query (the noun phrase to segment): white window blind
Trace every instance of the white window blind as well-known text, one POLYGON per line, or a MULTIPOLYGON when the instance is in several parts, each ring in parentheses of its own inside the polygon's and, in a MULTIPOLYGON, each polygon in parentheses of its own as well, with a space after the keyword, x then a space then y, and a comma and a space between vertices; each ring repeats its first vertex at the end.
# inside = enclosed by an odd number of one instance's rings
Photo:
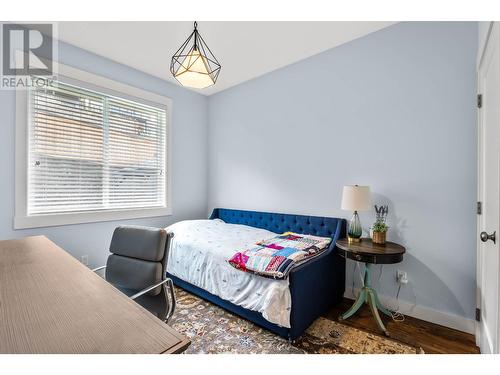
POLYGON ((166 207, 166 108, 156 107, 78 87, 58 81, 54 87, 30 89, 29 96, 28 186, 27 215, 166 207))

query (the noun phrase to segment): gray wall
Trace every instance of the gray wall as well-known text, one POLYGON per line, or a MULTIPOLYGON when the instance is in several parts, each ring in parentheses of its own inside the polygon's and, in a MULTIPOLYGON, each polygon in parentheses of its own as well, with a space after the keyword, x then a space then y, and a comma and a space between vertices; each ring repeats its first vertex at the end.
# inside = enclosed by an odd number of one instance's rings
POLYGON ((20 237, 35 234, 44 234, 77 258, 88 253, 90 265, 99 265, 104 263, 108 254, 108 247, 112 232, 117 225, 127 223, 162 227, 176 221, 188 218, 197 218, 205 216, 207 203, 207 99, 203 96, 184 89, 120 64, 114 62, 61 42, 59 49, 59 59, 62 63, 172 98, 173 102, 172 145, 172 171, 173 175, 172 198, 173 216, 86 224, 32 229, 28 230, 13 230, 14 203, 14 177, 15 93, 11 91, 0 91, 0 158, 1 162, 0 175, 0 239, 20 237))
MULTIPOLYGON (((209 97, 209 210, 217 206, 246 209, 345 217, 350 214, 340 210, 341 190, 344 184, 366 184, 371 186, 375 203, 390 205, 389 239, 405 244, 408 251, 403 263, 397 266, 385 266, 380 280, 376 279, 382 294, 396 297, 395 268, 407 270, 410 283, 402 289, 400 298, 412 304, 471 318, 475 307, 475 201, 476 197, 475 62, 478 40, 477 23, 401 23, 209 97)), ((366 229, 375 219, 370 211, 360 216, 366 229)), ((348 263, 347 287, 352 283, 352 266, 348 263)))

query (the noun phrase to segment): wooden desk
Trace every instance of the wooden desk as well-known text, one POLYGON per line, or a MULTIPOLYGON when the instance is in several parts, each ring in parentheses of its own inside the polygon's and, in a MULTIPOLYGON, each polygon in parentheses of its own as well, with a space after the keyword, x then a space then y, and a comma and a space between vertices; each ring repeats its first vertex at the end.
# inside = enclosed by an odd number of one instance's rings
POLYGON ((190 341, 127 297, 44 236, 37 236, 16 240, 0 241, 0 353, 180 353, 189 346, 190 341))

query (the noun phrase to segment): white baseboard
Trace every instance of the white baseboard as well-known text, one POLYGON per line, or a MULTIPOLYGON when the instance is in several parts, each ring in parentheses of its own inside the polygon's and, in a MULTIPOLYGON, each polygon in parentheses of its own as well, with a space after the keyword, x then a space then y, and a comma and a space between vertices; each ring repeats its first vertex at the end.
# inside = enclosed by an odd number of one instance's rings
MULTIPOLYGON (((382 295, 378 295, 382 303, 390 309, 399 306, 399 312, 405 315, 451 328, 471 334, 475 334, 475 321, 467 318, 456 315, 443 312, 426 307, 420 306, 382 295)), ((353 297, 352 287, 347 287, 343 296, 352 299, 353 297)), ((354 293, 356 296, 360 288, 354 288, 354 293)))

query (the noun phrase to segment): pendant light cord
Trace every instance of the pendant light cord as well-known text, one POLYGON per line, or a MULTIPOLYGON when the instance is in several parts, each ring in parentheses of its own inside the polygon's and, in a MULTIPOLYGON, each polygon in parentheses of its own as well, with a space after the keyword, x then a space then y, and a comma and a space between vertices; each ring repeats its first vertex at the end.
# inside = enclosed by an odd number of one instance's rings
POLYGON ((196 51, 198 50, 197 41, 198 32, 197 31, 197 21, 194 21, 194 50, 196 51))

